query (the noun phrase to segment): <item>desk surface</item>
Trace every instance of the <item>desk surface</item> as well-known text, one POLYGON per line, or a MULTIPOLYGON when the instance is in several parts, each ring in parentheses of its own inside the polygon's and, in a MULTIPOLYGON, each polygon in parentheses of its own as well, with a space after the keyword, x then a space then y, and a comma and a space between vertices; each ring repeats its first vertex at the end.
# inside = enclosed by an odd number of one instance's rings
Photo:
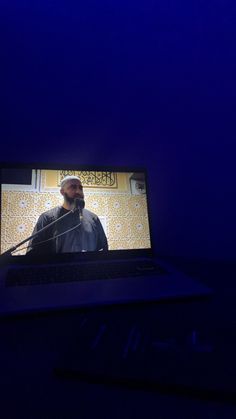
MULTIPOLYGON (((219 344, 225 348, 225 357, 230 346, 235 345, 235 325, 236 317, 234 300, 236 292, 234 284, 235 270, 228 266, 220 271, 219 267, 213 269, 208 266, 207 270, 202 269, 202 277, 207 285, 215 287, 215 295, 209 301, 167 304, 135 305, 102 309, 66 311, 41 315, 21 316, 0 320, 1 346, 0 356, 1 376, 1 410, 6 418, 91 418, 95 416, 105 418, 184 418, 236 418, 236 405, 231 403, 173 394, 152 389, 112 385, 108 383, 97 383, 82 379, 71 380, 56 377, 53 372, 54 367, 61 366, 66 353, 76 353, 81 326, 86 321, 98 326, 116 318, 122 330, 139 325, 146 331, 151 330, 160 350, 161 335, 165 343, 181 336, 182 341, 196 343, 195 338, 210 347, 219 344)), ((86 334, 88 340, 96 346, 93 333, 88 327, 86 334)), ((199 277, 201 272, 196 272, 199 277)))

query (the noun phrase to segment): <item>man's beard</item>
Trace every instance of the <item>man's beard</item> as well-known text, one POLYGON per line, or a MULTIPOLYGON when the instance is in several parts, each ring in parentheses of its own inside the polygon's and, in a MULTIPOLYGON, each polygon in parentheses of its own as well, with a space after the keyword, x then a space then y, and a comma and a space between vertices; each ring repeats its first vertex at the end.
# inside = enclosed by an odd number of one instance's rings
POLYGON ((79 198, 80 197, 73 198, 69 197, 67 193, 65 191, 64 194, 64 198, 66 202, 70 205, 71 205, 76 202, 75 201, 76 199, 80 199, 79 200, 81 203, 81 208, 84 208, 85 204, 85 202, 83 198, 79 198))

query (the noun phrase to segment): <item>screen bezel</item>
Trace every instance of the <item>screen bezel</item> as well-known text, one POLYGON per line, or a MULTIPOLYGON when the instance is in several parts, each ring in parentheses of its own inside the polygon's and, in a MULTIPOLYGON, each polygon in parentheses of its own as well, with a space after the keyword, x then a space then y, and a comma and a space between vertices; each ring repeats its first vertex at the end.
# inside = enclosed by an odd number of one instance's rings
MULTIPOLYGON (((0 165, 0 196, 2 196, 2 188, 1 169, 23 169, 56 170, 107 171, 118 172, 135 172, 144 173, 146 186, 147 208, 149 227, 149 231, 151 247, 150 248, 117 250, 109 250, 106 252, 99 252, 95 251, 74 253, 67 253, 44 255, 32 255, 32 254, 8 256, 3 257, 0 254, 0 262, 7 264, 41 264, 48 263, 52 264, 54 263, 81 262, 101 260, 148 258, 153 257, 153 244, 151 222, 150 211, 149 194, 147 168, 141 167, 135 167, 99 166, 81 164, 55 163, 34 163, 8 163, 2 162, 0 165)), ((1 212, 1 198, 0 200, 0 214, 1 212)), ((0 222, 0 231, 1 229, 1 220, 0 222)))

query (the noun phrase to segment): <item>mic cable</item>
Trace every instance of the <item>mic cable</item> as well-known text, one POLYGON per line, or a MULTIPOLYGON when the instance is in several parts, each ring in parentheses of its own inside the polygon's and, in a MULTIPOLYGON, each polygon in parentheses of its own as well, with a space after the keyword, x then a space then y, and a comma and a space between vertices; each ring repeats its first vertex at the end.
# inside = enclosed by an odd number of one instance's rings
POLYGON ((29 246, 31 251, 33 249, 36 247, 52 240, 56 239, 61 236, 68 233, 69 232, 75 229, 81 225, 81 223, 80 221, 77 225, 67 230, 66 231, 59 234, 43 241, 33 244, 35 245, 26 246, 22 248, 17 249, 12 252, 13 253, 27 249, 28 249, 29 246))

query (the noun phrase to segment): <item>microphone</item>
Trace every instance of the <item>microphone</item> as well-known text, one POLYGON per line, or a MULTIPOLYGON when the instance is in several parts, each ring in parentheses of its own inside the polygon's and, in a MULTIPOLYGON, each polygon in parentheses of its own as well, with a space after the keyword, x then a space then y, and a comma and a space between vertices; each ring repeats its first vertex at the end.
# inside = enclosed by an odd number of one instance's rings
MULTIPOLYGON (((11 253, 18 249, 21 246, 27 242, 37 237, 44 231, 48 229, 59 222, 61 220, 67 217, 71 212, 75 213, 73 212, 79 211, 80 224, 82 221, 83 215, 82 211, 85 205, 85 201, 84 200, 80 198, 76 198, 74 201, 74 208, 65 214, 64 214, 58 218, 55 219, 51 222, 25 239, 9 249, 0 255, 0 263, 1 265, 1 261, 8 261, 8 256, 9 258, 13 255, 11 253)), ((46 241, 53 240, 59 236, 59 235, 57 235, 46 240, 35 244, 35 245, 30 244, 31 248, 33 248, 38 245, 41 244, 45 243, 46 241)), ((68 232, 72 230, 70 229, 60 235, 67 233, 68 232)))
POLYGON ((79 213, 80 221, 81 221, 83 216, 82 211, 85 205, 85 203, 83 199, 81 198, 76 198, 74 201, 74 207, 72 211, 74 212, 79 211, 79 213))

